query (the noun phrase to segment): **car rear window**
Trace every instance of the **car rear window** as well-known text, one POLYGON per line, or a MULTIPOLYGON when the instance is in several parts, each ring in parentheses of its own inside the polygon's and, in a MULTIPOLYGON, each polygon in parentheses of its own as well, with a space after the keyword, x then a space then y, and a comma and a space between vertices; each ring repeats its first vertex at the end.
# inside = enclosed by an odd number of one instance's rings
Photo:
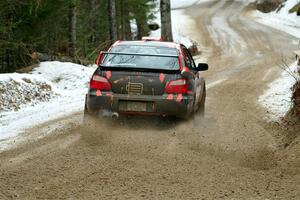
POLYGON ((104 67, 134 68, 149 69, 175 70, 179 70, 179 66, 178 57, 178 52, 176 48, 161 47, 133 45, 120 45, 112 48, 110 52, 115 53, 121 53, 119 54, 107 54, 102 65, 104 67), (122 53, 138 54, 140 55, 122 55, 122 53), (148 53, 152 56, 147 56, 148 53), (164 55, 163 57, 158 55, 164 55), (167 56, 170 55, 170 57, 167 56))

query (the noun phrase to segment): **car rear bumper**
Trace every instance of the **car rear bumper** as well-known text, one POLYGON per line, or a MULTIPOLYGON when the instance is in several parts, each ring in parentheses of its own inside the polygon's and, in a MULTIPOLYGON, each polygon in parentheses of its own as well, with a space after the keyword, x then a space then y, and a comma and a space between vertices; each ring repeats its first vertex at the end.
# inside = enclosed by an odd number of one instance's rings
POLYGON ((194 99, 192 95, 171 95, 165 94, 160 96, 144 95, 113 94, 110 92, 105 92, 99 93, 91 93, 86 96, 86 106, 88 113, 97 115, 100 111, 104 111, 113 113, 114 112, 126 114, 149 115, 170 116, 185 117, 192 113, 193 107, 193 103, 194 99))

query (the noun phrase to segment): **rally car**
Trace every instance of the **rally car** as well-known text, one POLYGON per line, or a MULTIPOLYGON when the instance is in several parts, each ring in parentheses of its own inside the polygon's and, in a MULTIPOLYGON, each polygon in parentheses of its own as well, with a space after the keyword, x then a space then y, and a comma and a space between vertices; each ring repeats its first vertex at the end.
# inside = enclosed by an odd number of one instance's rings
POLYGON ((189 51, 184 45, 171 42, 153 41, 148 39, 139 41, 116 41, 107 52, 100 52, 96 62, 98 67, 91 78, 88 91, 86 98, 84 112, 85 116, 111 116, 116 117, 120 114, 130 115, 144 115, 173 116, 181 118, 187 118, 197 112, 204 115, 206 94, 205 81, 201 76, 200 71, 208 70, 208 64, 202 63, 196 65, 189 51))

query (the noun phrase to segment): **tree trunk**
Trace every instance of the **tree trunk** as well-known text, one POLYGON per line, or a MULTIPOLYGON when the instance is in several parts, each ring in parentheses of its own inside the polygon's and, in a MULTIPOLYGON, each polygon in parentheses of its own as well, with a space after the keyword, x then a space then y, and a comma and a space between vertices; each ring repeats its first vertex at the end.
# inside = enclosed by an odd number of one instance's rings
POLYGON ((112 43, 116 41, 117 39, 117 35, 116 18, 116 7, 115 0, 109 0, 109 13, 110 29, 110 38, 112 43))
POLYGON ((170 0, 162 0, 160 1, 161 17, 161 36, 164 41, 173 41, 172 32, 171 15, 171 13, 170 0))
POLYGON ((137 27, 137 38, 140 39, 144 36, 144 30, 143 23, 141 18, 137 17, 136 19, 137 27))
POLYGON ((125 8, 125 4, 124 0, 120 0, 121 18, 121 37, 124 41, 125 37, 125 14, 124 12, 125 8))
POLYGON ((94 15, 95 17, 96 9, 96 0, 92 0, 88 1, 90 2, 89 4, 90 6, 89 21, 91 32, 90 39, 89 37, 90 41, 90 42, 95 43, 96 41, 96 33, 95 35, 96 30, 94 29, 96 21, 93 17, 94 15))
POLYGON ((75 58, 76 54, 76 6, 74 1, 72 1, 69 6, 69 39, 69 56, 73 58, 75 58))

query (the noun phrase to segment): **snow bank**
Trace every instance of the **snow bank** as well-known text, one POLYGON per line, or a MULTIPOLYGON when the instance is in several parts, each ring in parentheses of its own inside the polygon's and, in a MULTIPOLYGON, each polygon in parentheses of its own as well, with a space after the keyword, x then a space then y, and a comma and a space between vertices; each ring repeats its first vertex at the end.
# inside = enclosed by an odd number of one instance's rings
POLYGON ((53 84, 54 87, 53 90, 61 94, 67 94, 77 92, 81 92, 83 88, 87 88, 87 84, 89 81, 90 76, 91 76, 95 69, 95 67, 87 67, 80 65, 72 63, 66 63, 54 61, 55 62, 45 62, 41 63, 39 67, 33 70, 32 74, 39 76, 41 76, 46 79, 53 84))
POLYGON ((300 38, 300 16, 297 16, 296 13, 289 13, 289 10, 294 7, 298 2, 299 4, 299 0, 288 0, 282 4, 284 4, 284 6, 279 10, 278 10, 268 13, 263 13, 257 10, 252 12, 252 16, 254 16, 258 22, 259 22, 265 25, 270 26, 274 28, 288 33, 292 35, 297 38, 300 38))
MULTIPOLYGON (((288 112, 292 105, 291 96, 292 98, 292 88, 296 82, 295 77, 299 78, 297 71, 297 65, 295 61, 287 70, 283 72, 279 78, 274 81, 269 85, 269 89, 259 98, 259 103, 263 106, 267 108, 269 112, 268 115, 268 119, 271 121, 279 121, 288 112)), ((289 13, 289 10, 295 6, 300 0, 287 0, 282 8, 278 10, 268 13, 263 13, 259 11, 253 11, 252 14, 256 19, 259 22, 263 24, 285 32, 297 38, 300 38, 300 17, 295 14, 297 13, 289 13)))
POLYGON ((51 82, 50 82, 45 79, 41 77, 29 74, 20 74, 15 73, 11 74, 0 74, 0 112, 13 110, 18 111, 22 106, 27 105, 34 105, 38 103, 43 101, 47 101, 51 98, 55 96, 55 94, 52 90, 52 86, 51 82))
POLYGON ((42 62, 39 67, 29 74, 19 74, 15 73, 11 74, 1 74, 0 77, 2 87, 9 89, 11 93, 5 93, 4 98, 14 99, 18 108, 17 112, 14 105, 10 108, 5 105, 5 109, 0 110, 0 140, 15 136, 26 129, 39 124, 82 110, 84 105, 85 94, 87 91, 89 80, 95 69, 95 67, 87 67, 71 63, 53 62, 42 62), (15 91, 11 88, 15 86, 15 91))
POLYGON ((295 62, 289 67, 284 71, 282 73, 280 77, 271 83, 269 84, 269 88, 259 99, 259 103, 263 106, 268 109, 269 112, 267 117, 269 121, 279 121, 290 109, 292 105, 291 96, 292 98, 292 88, 294 85, 296 81, 296 79, 299 79, 297 62, 295 62))

